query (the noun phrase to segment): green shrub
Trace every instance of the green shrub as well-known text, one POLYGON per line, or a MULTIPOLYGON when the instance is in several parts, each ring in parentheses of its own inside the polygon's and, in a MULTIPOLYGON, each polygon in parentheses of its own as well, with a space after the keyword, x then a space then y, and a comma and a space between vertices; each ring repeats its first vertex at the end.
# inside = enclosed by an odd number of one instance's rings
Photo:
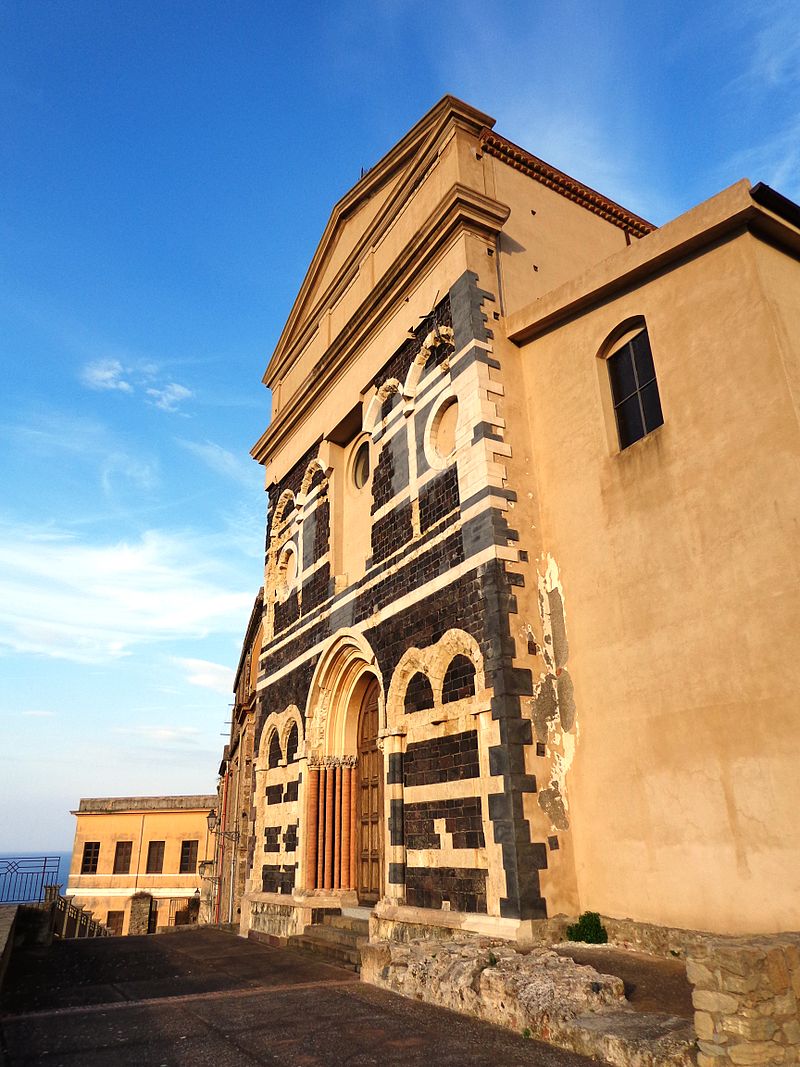
POLYGON ((605 944, 608 940, 607 930, 602 924, 598 913, 586 911, 580 916, 578 922, 567 927, 567 937, 569 941, 597 944, 605 944))

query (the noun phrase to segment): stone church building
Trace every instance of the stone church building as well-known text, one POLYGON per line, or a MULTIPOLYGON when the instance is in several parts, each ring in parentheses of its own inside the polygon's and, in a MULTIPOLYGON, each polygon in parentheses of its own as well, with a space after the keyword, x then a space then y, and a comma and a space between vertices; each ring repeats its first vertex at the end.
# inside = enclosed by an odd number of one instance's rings
POLYGON ((800 928, 800 681, 798 580, 800 500, 800 209, 770 188, 743 180, 660 229, 503 138, 489 116, 446 96, 336 204, 264 376, 273 403, 271 423, 253 449, 269 493, 261 647, 253 715, 249 871, 241 902, 241 932, 274 939, 298 933, 325 908, 367 906, 374 935, 397 937, 460 928, 528 942, 543 918, 584 911, 689 930, 770 932, 800 928))

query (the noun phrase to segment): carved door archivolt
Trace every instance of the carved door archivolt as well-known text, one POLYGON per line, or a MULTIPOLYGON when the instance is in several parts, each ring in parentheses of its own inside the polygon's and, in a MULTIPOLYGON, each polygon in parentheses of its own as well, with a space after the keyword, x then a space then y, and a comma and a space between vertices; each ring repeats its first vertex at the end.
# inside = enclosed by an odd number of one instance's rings
POLYGON ((379 722, 378 709, 378 687, 373 685, 366 695, 360 711, 358 738, 358 778, 359 782, 357 826, 358 838, 358 901, 363 904, 374 904, 383 893, 383 759, 377 743, 379 722))

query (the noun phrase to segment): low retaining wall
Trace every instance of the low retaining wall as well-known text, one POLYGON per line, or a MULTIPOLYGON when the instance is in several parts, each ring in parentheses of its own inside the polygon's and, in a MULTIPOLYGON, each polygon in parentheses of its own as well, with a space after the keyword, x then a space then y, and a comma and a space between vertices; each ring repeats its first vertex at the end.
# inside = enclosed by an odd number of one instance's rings
POLYGON ((0 906, 0 991, 2 991, 3 983, 13 947, 14 928, 18 909, 16 904, 0 906))
POLYGON ((522 952, 501 941, 454 933, 446 941, 374 941, 362 947, 362 980, 407 996, 515 1029, 524 1034, 623 1067, 694 1067, 694 1030, 686 1019, 634 1012, 625 998, 623 980, 581 965, 542 946, 522 952))
POLYGON ((698 1067, 728 1067, 732 1065, 776 1064, 791 1065, 800 1063, 800 933, 754 937, 728 938, 705 938, 688 953, 687 975, 694 988, 695 1026, 698 1038, 698 1067))

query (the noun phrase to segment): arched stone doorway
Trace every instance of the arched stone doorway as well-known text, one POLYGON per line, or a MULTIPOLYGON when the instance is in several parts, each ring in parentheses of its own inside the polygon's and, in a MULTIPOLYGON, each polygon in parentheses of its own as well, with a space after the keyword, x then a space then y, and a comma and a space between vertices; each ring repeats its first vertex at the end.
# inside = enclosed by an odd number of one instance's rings
POLYGON ((324 891, 366 905, 374 904, 384 893, 384 866, 383 755, 378 742, 385 724, 384 700, 375 658, 367 642, 357 633, 340 634, 321 657, 310 690, 307 711, 307 785, 304 809, 306 846, 304 853, 304 884, 307 890, 324 891))

